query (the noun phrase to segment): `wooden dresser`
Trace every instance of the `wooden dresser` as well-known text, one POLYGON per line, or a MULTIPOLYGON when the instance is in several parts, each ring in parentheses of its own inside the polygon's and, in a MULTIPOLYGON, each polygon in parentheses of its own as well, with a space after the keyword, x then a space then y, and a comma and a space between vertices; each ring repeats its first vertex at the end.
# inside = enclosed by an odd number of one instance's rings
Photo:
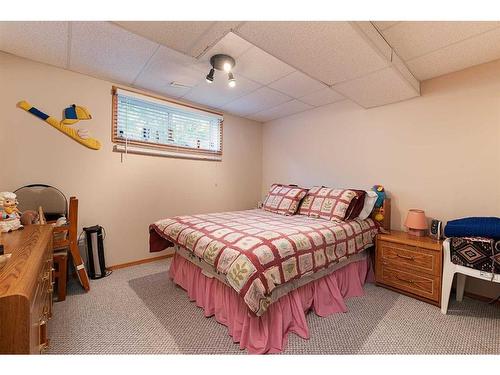
POLYGON ((13 232, 1 234, 1 240, 4 245, 4 254, 13 253, 10 259, 0 271, 0 354, 32 354, 41 353, 48 348, 47 322, 52 313, 52 295, 53 291, 52 276, 52 225, 32 225, 13 232))
POLYGON ((397 231, 391 231, 391 233, 377 235, 376 248, 375 273, 377 284, 435 305, 440 306, 442 275, 442 241, 435 240, 429 237, 418 237, 409 235, 405 232, 397 231))

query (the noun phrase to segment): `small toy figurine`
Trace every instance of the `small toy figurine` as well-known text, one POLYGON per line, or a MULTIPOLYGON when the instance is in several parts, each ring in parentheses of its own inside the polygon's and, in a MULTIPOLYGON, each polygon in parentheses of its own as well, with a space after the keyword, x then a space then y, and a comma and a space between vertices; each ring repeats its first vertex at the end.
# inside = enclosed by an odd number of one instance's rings
POLYGON ((374 185, 372 189, 372 190, 376 192, 378 196, 376 201, 375 203, 375 207, 378 208, 382 207, 383 203, 384 200, 386 196, 384 188, 382 185, 374 185))
POLYGON ((20 214, 17 208, 18 203, 16 198, 16 194, 9 192, 0 192, 0 232, 7 232, 18 229, 22 227, 20 220, 20 214))

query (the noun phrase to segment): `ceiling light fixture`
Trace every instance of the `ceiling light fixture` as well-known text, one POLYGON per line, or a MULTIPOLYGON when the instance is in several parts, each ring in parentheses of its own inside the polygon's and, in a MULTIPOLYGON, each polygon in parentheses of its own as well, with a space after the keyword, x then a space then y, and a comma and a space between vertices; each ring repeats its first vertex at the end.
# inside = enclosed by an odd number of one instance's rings
POLYGON ((230 88, 235 87, 236 83, 232 70, 236 64, 234 58, 228 55, 222 54, 215 54, 210 59, 210 63, 212 67, 209 73, 206 77, 207 83, 212 83, 214 79, 214 75, 215 71, 214 69, 228 73, 228 84, 230 88))

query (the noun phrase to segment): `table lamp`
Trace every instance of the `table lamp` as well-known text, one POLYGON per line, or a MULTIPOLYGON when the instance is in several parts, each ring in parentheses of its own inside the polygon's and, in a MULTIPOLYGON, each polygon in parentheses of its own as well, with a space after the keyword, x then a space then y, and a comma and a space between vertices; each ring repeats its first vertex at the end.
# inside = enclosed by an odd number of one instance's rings
POLYGON ((426 218, 424 210, 414 209, 410 209, 408 213, 404 224, 408 229, 408 234, 415 236, 425 236, 428 227, 426 218))

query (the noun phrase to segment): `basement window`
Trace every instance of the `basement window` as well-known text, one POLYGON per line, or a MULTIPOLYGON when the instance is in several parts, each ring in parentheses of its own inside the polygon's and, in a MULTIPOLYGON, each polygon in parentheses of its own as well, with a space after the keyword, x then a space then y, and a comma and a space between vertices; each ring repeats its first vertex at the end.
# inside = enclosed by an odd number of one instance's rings
POLYGON ((114 151, 118 152, 193 159, 215 160, 222 161, 222 148, 223 118, 222 114, 182 103, 129 90, 113 87, 112 116, 112 140, 115 144, 114 151))

